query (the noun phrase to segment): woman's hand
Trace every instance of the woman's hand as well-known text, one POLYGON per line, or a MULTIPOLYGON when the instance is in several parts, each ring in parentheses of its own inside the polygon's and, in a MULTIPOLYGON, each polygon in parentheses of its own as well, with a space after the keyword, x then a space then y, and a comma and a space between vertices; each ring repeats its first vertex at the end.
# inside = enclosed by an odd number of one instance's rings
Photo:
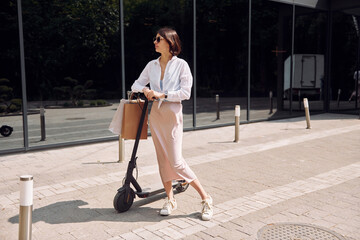
POLYGON ((153 94, 153 98, 157 99, 161 99, 165 98, 165 94, 163 93, 158 92, 154 91, 153 90, 154 96, 153 94))
POLYGON ((160 93, 153 90, 147 89, 148 88, 144 89, 143 90, 145 96, 146 96, 148 100, 151 100, 163 98, 165 97, 165 94, 164 93, 160 93))
POLYGON ((154 91, 149 89, 150 88, 145 88, 144 87, 143 92, 146 98, 150 101, 154 100, 155 99, 154 96, 154 91))

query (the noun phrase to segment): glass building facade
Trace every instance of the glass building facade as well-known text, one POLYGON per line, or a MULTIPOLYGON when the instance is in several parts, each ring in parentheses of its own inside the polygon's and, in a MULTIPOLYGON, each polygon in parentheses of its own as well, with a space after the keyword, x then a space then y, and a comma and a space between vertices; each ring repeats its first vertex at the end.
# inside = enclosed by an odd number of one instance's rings
POLYGON ((179 56, 188 62, 193 74, 194 80, 191 100, 183 102, 184 120, 184 130, 191 130, 230 125, 234 124, 234 109, 237 104, 241 107, 241 123, 304 116, 303 98, 308 98, 311 113, 334 112, 359 114, 360 82, 354 72, 359 69, 360 43, 359 36, 360 14, 360 2, 353 0, 336 1, 318 0, 228 0, 224 1, 204 0, 69 0, 65 1, 21 0, 3 0, 0 4, 0 125, 4 134, 0 136, 0 154, 87 143, 114 140, 119 138, 107 130, 121 98, 126 98, 126 93, 149 61, 160 56, 155 52, 152 40, 159 28, 165 26, 174 27, 181 38, 183 50, 179 56), (4 126, 10 126, 13 130, 8 137, 4 126))

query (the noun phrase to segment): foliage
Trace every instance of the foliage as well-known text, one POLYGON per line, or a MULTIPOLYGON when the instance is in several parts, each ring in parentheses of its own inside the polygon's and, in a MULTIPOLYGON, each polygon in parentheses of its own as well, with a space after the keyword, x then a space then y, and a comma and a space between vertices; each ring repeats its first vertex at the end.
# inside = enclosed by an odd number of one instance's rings
MULTIPOLYGON (((118 0, 110 0, 106 1, 100 0, 71 0, 67 1, 55 0, 51 1, 41 0, 28 0, 22 1, 25 51, 26 57, 27 83, 32 82, 27 87, 29 98, 44 99, 52 98, 54 88, 63 85, 62 80, 65 77, 70 75, 82 80, 90 77, 91 73, 101 68, 113 57, 114 53, 118 55, 120 52, 114 52, 114 44, 118 42, 119 22, 119 4, 118 0)), ((16 13, 16 4, 10 4, 7 9, 16 13)), ((16 17, 12 25, 13 29, 17 30, 16 21, 16 17)), ((7 17, 10 23, 10 16, 7 17)), ((7 33, 9 30, 3 31, 7 33)))
POLYGON ((12 88, 9 86, 10 82, 9 80, 5 78, 1 78, 0 81, 0 103, 4 103, 9 100, 13 97, 13 88, 12 88))
MULTIPOLYGON (((93 79, 92 88, 99 90, 91 98, 105 98, 103 93, 109 91, 118 92, 121 86, 121 65, 119 0, 51 0, 23 0, 22 2, 28 100, 45 100, 55 98, 70 99, 69 91, 84 91, 80 86, 78 89, 64 78, 69 75, 83 83, 87 79, 93 79)), ((126 84, 127 90, 148 61, 159 56, 153 50, 152 38, 158 28, 162 26, 174 27, 180 35, 183 45, 183 51, 180 57, 184 58, 193 70, 193 23, 196 22, 196 27, 197 81, 198 96, 210 96, 216 91, 221 91, 231 96, 247 94, 247 87, 249 19, 249 0, 196 0, 196 20, 193 19, 193 0, 124 0, 126 84)), ((267 0, 251 0, 251 83, 252 95, 256 91, 262 94, 277 85, 277 62, 284 54, 278 58, 270 51, 277 47, 287 51, 287 56, 291 51, 292 5, 267 0)), ((11 84, 0 84, 0 93, 7 93, 6 101, 21 95, 21 85, 19 67, 19 52, 17 10, 16 0, 2 0, 0 4, 0 32, 2 43, 0 47, 0 62, 2 75, 12 80, 11 84)), ((332 78, 340 80, 331 82, 333 89, 341 88, 335 84, 347 84, 349 89, 353 87, 352 74, 355 69, 357 40, 352 21, 351 16, 340 11, 333 14, 332 59, 343 63, 332 69, 332 78)), ((327 40, 327 13, 316 9, 306 9, 296 5, 295 28, 295 53, 303 52, 324 53, 327 40)))
POLYGON ((105 100, 99 99, 97 100, 96 101, 97 106, 103 106, 107 104, 107 102, 105 100))
POLYGON ((8 112, 16 112, 21 110, 22 102, 22 100, 20 99, 13 99, 13 88, 12 88, 9 86, 10 82, 11 81, 5 78, 1 78, 0 81, 0 105, 0 111, 1 113, 8 112))
POLYGON ((74 79, 70 77, 66 77, 64 80, 68 83, 64 86, 59 87, 55 87, 54 90, 58 95, 71 100, 72 104, 72 106, 82 106, 85 104, 79 100, 83 99, 83 98, 92 96, 97 91, 94 89, 90 89, 90 88, 93 84, 93 80, 87 80, 82 86, 77 79, 74 79))
POLYGON ((4 106, 0 105, 0 113, 2 113, 6 112, 7 108, 8 107, 4 106))

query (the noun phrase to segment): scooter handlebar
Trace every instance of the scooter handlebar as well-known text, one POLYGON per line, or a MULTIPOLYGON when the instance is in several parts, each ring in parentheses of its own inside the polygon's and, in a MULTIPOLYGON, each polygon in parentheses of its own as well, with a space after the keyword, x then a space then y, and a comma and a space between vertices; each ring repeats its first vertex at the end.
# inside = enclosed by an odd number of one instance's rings
MULTIPOLYGON (((147 101, 148 101, 148 100, 144 93, 142 92, 131 92, 130 96, 129 94, 129 99, 131 100, 136 98, 141 99, 147 101)), ((156 100, 155 96, 154 98, 153 96, 152 100, 156 100)))

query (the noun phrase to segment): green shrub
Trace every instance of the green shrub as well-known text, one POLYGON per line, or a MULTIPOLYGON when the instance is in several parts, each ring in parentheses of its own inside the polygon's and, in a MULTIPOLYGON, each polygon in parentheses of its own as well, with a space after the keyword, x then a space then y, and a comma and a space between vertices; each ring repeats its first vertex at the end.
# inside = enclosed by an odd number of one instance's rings
POLYGON ((15 106, 17 105, 12 104, 8 107, 8 111, 11 112, 17 112, 19 109, 19 107, 15 106))
POLYGON ((90 101, 90 106, 96 106, 97 104, 97 102, 93 100, 94 101, 90 101))
POLYGON ((107 104, 107 102, 105 100, 99 99, 97 101, 96 99, 97 105, 98 106, 103 106, 107 104))
POLYGON ((65 107, 69 107, 73 104, 71 104, 67 102, 66 102, 62 105, 65 107))
POLYGON ((6 112, 7 107, 5 106, 0 106, 0 113, 2 113, 6 112))
POLYGON ((80 100, 79 102, 78 100, 77 106, 82 107, 84 106, 84 101, 80 100))
POLYGON ((22 101, 21 99, 12 99, 10 102, 10 104, 7 109, 8 112, 16 112, 21 111, 22 101))
POLYGON ((11 102, 11 104, 15 105, 17 107, 21 108, 22 104, 22 99, 12 99, 11 102))

